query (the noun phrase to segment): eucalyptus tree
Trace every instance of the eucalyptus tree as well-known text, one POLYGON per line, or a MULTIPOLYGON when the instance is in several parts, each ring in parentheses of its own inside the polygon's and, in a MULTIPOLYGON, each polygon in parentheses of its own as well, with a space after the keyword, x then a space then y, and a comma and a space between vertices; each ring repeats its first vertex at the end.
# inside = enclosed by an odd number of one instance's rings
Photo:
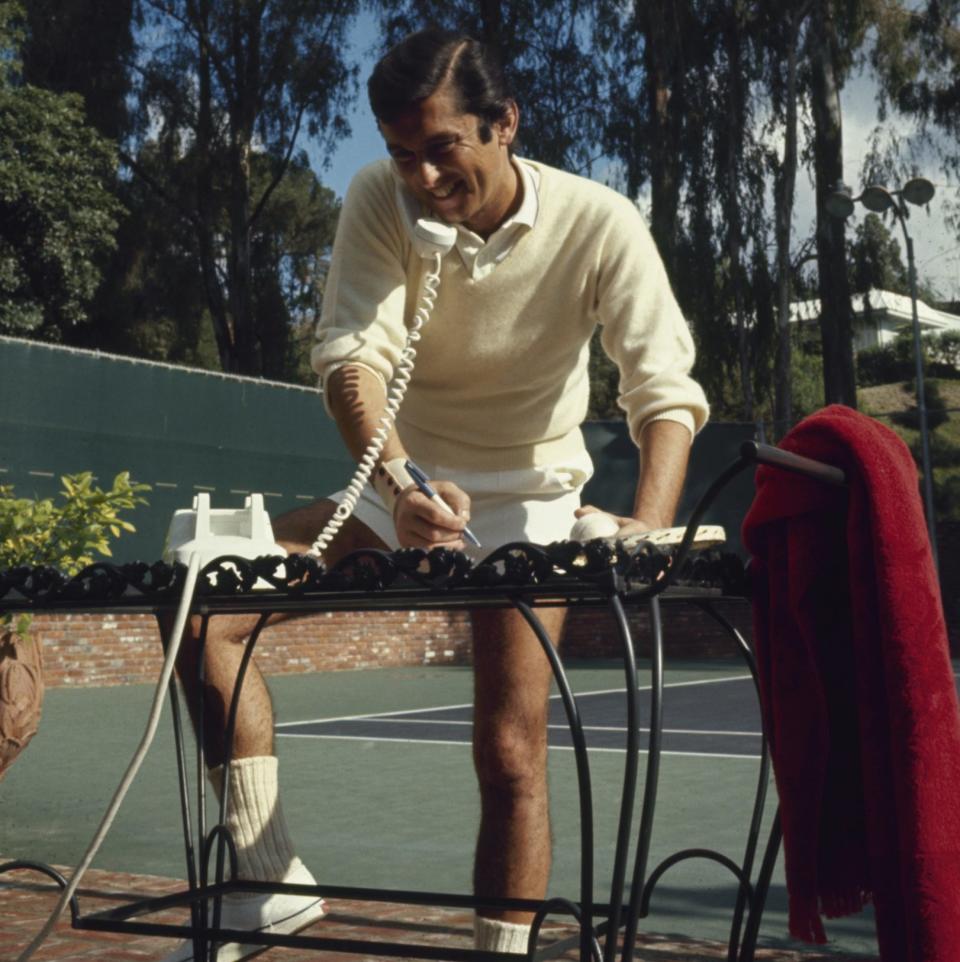
POLYGON ((852 56, 862 41, 864 23, 863 4, 857 1, 816 0, 808 42, 808 58, 810 99, 814 130, 813 144, 814 182, 816 197, 816 243, 820 308, 819 320, 823 352, 824 393, 826 402, 856 407, 856 384, 853 351, 852 313, 845 255, 844 222, 830 215, 825 206, 828 195, 843 179, 842 117, 840 94, 850 68, 852 56))
MULTIPOLYGON (((960 0, 927 0, 921 3, 891 3, 881 4, 869 60, 880 82, 882 115, 894 111, 902 118, 915 120, 918 136, 913 139, 907 152, 898 143, 889 144, 885 157, 879 148, 871 154, 869 173, 879 181, 902 182, 915 174, 929 173, 928 166, 935 161, 955 184, 960 180, 960 14, 960 0)), ((960 240, 960 194, 940 191, 935 204, 949 212, 953 228, 960 240)))
POLYGON ((138 93, 141 112, 152 119, 151 136, 176 166, 174 178, 157 177, 131 153, 125 158, 131 169, 172 205, 191 226, 222 370, 252 375, 261 374, 272 348, 263 340, 274 332, 258 329, 254 260, 258 234, 270 201, 287 176, 303 135, 309 133, 321 156, 349 129, 343 115, 355 87, 355 68, 347 62, 346 34, 358 5, 355 0, 140 0, 143 21, 138 93), (269 174, 262 182, 253 172, 261 156, 270 157, 269 174))
POLYGON ((761 27, 767 43, 764 74, 769 94, 770 112, 767 124, 771 133, 781 135, 783 147, 780 152, 770 148, 769 160, 773 175, 773 220, 775 249, 776 321, 776 347, 773 375, 773 420, 778 429, 786 429, 793 421, 793 370, 791 320, 791 304, 794 294, 794 241, 793 222, 797 179, 802 143, 800 112, 804 101, 801 74, 804 47, 814 0, 778 0, 762 8, 761 27))

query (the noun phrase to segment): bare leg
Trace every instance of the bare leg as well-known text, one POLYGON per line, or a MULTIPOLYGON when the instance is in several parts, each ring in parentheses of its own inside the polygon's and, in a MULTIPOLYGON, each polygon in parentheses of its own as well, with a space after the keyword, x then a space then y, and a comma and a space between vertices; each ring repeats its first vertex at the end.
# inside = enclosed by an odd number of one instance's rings
MULTIPOLYGON (((477 895, 539 899, 545 897, 550 868, 551 852, 546 771, 547 749, 546 728, 548 695, 552 676, 550 667, 537 639, 520 614, 513 610, 485 610, 472 612, 475 683, 474 755, 481 796, 481 821, 476 852, 474 886, 477 895)), ((565 615, 564 609, 542 609, 537 613, 556 645, 565 615)), ((482 909, 478 914, 515 923, 530 923, 533 914, 482 909)))
MULTIPOLYGON (((212 767, 221 764, 225 756, 224 732, 230 703, 246 640, 256 623, 256 616, 221 616, 210 618, 205 647, 204 670, 204 742, 208 763, 212 767)), ((254 661, 248 667, 239 704, 234 739, 233 758, 243 758, 273 755, 273 713, 271 699, 264 680, 254 661)), ((273 523, 275 538, 290 553, 305 553, 337 506, 333 501, 321 500, 278 517, 273 523)), ((188 626, 177 664, 178 674, 184 687, 191 716, 196 730, 199 688, 197 656, 200 619, 195 617, 188 626)), ((351 517, 346 523, 324 556, 327 563, 334 563, 346 553, 362 548, 386 548, 379 538, 363 523, 351 517)), ((172 617, 161 619, 161 630, 169 630, 172 617)), ((273 616, 270 623, 282 620, 283 616, 273 616)))

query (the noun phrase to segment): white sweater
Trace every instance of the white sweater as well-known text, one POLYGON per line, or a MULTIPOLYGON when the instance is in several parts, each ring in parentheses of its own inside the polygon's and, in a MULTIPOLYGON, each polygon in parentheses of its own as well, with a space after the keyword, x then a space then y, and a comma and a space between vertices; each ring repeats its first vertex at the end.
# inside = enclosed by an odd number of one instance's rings
MULTIPOLYGON (((559 464, 584 452, 580 427, 589 401, 587 361, 590 337, 599 323, 603 347, 620 369, 620 406, 625 410, 633 439, 638 442, 644 425, 654 418, 677 419, 696 433, 707 418, 708 406, 700 386, 688 376, 694 357, 692 339, 672 293, 662 263, 641 215, 628 199, 601 184, 526 160, 539 174, 539 209, 534 227, 526 230, 493 272, 475 280, 456 250, 444 257, 437 302, 419 344, 414 374, 397 420, 398 435, 411 456, 458 468, 486 471, 559 464)), ((424 263, 413 251, 398 213, 390 160, 365 166, 354 178, 342 208, 311 364, 321 377, 344 361, 365 365, 389 383, 404 343, 406 325, 416 309, 424 263)))

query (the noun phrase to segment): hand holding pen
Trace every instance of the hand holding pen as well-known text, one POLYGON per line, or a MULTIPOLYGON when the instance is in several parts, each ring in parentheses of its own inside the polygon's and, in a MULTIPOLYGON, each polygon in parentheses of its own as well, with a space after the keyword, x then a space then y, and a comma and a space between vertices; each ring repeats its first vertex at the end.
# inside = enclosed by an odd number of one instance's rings
MULTIPOLYGON (((407 470, 416 484, 419 491, 449 514, 455 515, 454 511, 432 487, 426 475, 415 463, 408 459, 406 463, 407 470)), ((464 527, 462 534, 467 541, 479 548, 481 544, 468 527, 464 527)))

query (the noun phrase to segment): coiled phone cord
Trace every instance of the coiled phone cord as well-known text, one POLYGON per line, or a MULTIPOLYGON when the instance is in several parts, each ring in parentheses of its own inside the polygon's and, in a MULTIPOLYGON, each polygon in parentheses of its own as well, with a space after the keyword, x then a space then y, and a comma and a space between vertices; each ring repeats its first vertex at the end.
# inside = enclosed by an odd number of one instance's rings
MULTIPOLYGON (((186 581, 144 734, 134 755, 87 850, 43 928, 17 958, 17 962, 27 962, 50 935, 57 921, 72 898, 107 834, 155 736, 165 696, 174 668, 200 568, 200 554, 193 554, 189 560, 186 581)), ((319 558, 336 533, 351 515, 383 449, 412 376, 421 329, 428 320, 435 304, 440 280, 441 255, 436 253, 424 278, 418 307, 414 315, 388 392, 384 411, 375 434, 359 463, 357 470, 333 516, 307 553, 319 558)))
POLYGON ((435 304, 440 281, 441 255, 435 252, 432 256, 432 263, 424 278, 420 298, 420 303, 411 321, 404 346, 394 372, 394 376, 388 391, 384 411, 374 435, 359 462, 357 469, 333 515, 306 554, 319 558, 345 522, 351 515, 373 471, 394 424, 397 412, 404 397, 411 379, 417 352, 416 344, 421 338, 421 329, 428 321, 435 304))

